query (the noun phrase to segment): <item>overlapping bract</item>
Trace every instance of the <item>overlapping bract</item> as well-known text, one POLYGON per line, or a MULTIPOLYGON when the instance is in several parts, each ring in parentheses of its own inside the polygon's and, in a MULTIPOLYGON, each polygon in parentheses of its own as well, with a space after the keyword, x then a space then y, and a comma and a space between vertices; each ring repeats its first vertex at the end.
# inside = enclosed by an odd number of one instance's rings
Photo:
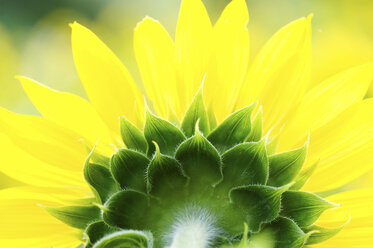
POLYGON ((180 126, 158 117, 147 109, 144 131, 139 130, 125 118, 121 118, 121 130, 126 149, 119 149, 108 162, 99 158, 93 149, 88 157, 84 169, 85 178, 96 196, 91 205, 82 206, 71 206, 46 209, 50 214, 73 227, 84 229, 86 240, 86 247, 116 247, 125 243, 128 247, 163 247, 171 242, 169 232, 180 214, 187 209, 197 206, 213 216, 222 237, 215 240, 214 247, 224 247, 229 244, 233 245, 244 235, 243 224, 246 222, 251 245, 269 236, 275 247, 301 247, 308 242, 316 243, 335 234, 338 230, 324 229, 313 225, 324 210, 337 206, 312 193, 297 191, 305 181, 304 175, 298 175, 306 156, 307 144, 299 149, 268 156, 266 139, 259 139, 261 131, 260 111, 252 123, 251 117, 256 108, 257 102, 231 114, 218 126, 210 132, 209 121, 200 90, 195 97, 180 126))

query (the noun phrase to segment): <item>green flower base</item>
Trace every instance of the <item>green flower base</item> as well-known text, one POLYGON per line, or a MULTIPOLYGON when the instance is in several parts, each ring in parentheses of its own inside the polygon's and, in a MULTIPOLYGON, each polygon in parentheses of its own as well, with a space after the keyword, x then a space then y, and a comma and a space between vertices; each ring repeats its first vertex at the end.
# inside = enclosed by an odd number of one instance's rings
POLYGON ((312 169, 299 173, 306 158, 307 144, 298 149, 274 155, 275 143, 262 138, 262 114, 258 110, 255 119, 251 123, 251 116, 256 107, 256 103, 230 114, 217 128, 211 113, 207 113, 203 101, 202 91, 200 90, 185 115, 181 124, 173 124, 147 111, 144 132, 139 130, 125 118, 121 118, 121 129, 123 140, 128 149, 119 149, 109 160, 92 150, 87 159, 84 170, 84 176, 96 196, 91 204, 79 206, 70 206, 54 208, 45 207, 50 214, 73 227, 84 230, 85 247, 106 248, 126 247, 130 248, 151 247, 190 248, 223 247, 300 248, 307 244, 319 243, 334 235, 340 229, 326 229, 313 225, 324 210, 337 206, 325 200, 315 194, 299 191, 312 172, 312 169))

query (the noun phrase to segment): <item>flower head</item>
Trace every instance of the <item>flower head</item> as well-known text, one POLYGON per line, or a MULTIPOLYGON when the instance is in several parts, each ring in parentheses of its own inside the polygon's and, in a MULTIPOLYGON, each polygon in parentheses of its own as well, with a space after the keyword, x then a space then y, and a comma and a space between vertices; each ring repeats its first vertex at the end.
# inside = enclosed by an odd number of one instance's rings
POLYGON ((184 0, 181 5, 175 40, 171 38, 159 22, 147 17, 135 27, 134 48, 144 87, 139 87, 119 59, 88 29, 77 23, 72 23, 72 45, 75 64, 90 101, 68 93, 57 92, 25 77, 18 77, 31 100, 44 117, 19 115, 0 108, 0 125, 3 162, 0 168, 4 173, 21 181, 25 185, 0 191, 0 245, 12 247, 76 247, 84 243, 84 247, 192 247, 196 248, 219 247, 285 247, 300 248, 310 244, 319 247, 367 247, 372 243, 359 240, 364 234, 368 241, 373 222, 373 217, 366 203, 373 204, 372 190, 366 189, 332 194, 334 190, 372 169, 370 151, 373 145, 373 100, 363 98, 373 77, 373 64, 369 63, 340 73, 309 89, 311 74, 311 16, 294 21, 281 29, 267 42, 254 60, 249 63, 249 39, 247 24, 249 18, 244 0, 234 0, 227 6, 216 24, 212 25, 201 0, 184 0))

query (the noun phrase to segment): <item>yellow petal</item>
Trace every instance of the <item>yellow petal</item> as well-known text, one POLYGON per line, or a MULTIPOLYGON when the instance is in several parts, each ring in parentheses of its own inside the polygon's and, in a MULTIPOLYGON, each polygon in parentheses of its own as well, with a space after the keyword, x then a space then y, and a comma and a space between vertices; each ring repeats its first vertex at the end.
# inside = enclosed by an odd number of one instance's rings
POLYGON ((247 28, 249 17, 245 0, 234 0, 227 5, 222 14, 213 28, 212 44, 213 50, 211 56, 204 86, 205 90, 206 101, 208 105, 213 105, 215 110, 216 116, 220 121, 232 112, 234 107, 235 101, 239 92, 242 82, 248 68, 249 56, 249 34, 247 28))
POLYGON ((4 109, 0 108, 0 131, 4 133, 19 147, 33 156, 46 163, 69 170, 81 171, 87 153, 79 140, 81 138, 75 133, 62 127, 51 121, 38 116, 24 115, 13 113, 4 109))
POLYGON ((325 124, 351 105, 359 101, 364 97, 373 77, 373 63, 369 63, 361 66, 356 67, 331 77, 315 87, 305 95, 296 111, 290 124, 285 129, 281 135, 282 138, 279 149, 284 150, 290 149, 297 146, 301 140, 311 132, 325 124))
POLYGON ((143 21, 138 24, 134 31, 134 49, 137 61, 147 94, 154 104, 157 114, 165 118, 167 117, 167 99, 171 102, 172 106, 180 113, 178 93, 177 89, 175 65, 175 46, 170 36, 160 23, 148 17, 146 17, 143 21))
POLYGON ((332 189, 343 185, 364 174, 373 168, 373 158, 372 154, 373 146, 373 117, 372 113, 373 105, 373 99, 371 98, 351 106, 331 121, 311 134, 310 139, 309 148, 306 166, 308 166, 320 159, 317 169, 305 186, 305 190, 317 192, 332 189))
POLYGON ((201 0, 182 0, 176 31, 175 44, 177 64, 179 73, 178 77, 179 81, 178 86, 178 90, 180 98, 182 113, 183 114, 187 107, 191 102, 202 82, 202 80, 207 70, 207 66, 209 57, 211 44, 210 43, 212 28, 211 23, 206 10, 201 0))
POLYGON ((38 238, 30 238, 26 239, 22 238, 12 239, 0 239, 0 246, 2 247, 23 248, 27 247, 38 248, 45 248, 49 247, 58 248, 75 248, 84 243, 76 237, 78 236, 74 233, 66 233, 68 234, 63 234, 51 235, 46 237, 38 238))
POLYGON ((77 171, 65 170, 41 161, 32 156, 16 146, 6 135, 0 133, 0 149, 2 152, 0 167, 0 171, 11 177, 16 179, 24 183, 31 185, 49 187, 72 185, 77 186, 84 186, 86 185, 82 178, 81 171, 77 171))
POLYGON ((341 208, 326 211, 320 218, 317 223, 318 225, 330 227, 332 226, 336 227, 347 220, 349 213, 351 218, 350 222, 335 236, 329 240, 314 247, 334 247, 356 247, 367 248, 372 246, 373 238, 373 213, 371 208, 373 205, 373 189, 360 189, 341 193, 328 197, 328 200, 341 204, 341 208))
MULTIPOLYGON (((284 117, 292 110, 302 97, 309 81, 311 60, 311 15, 307 18, 302 18, 291 23, 281 29, 266 43, 253 62, 240 92, 236 108, 240 108, 247 105, 258 99, 263 106, 264 129, 265 133, 276 125, 280 128, 284 117)), ((272 129, 274 135, 277 133, 272 129)))
POLYGON ((76 230, 59 221, 51 216, 41 207, 37 204, 41 204, 49 206, 54 206, 57 204, 52 201, 50 196, 41 194, 38 195, 30 193, 31 196, 24 198, 25 192, 20 188, 15 188, 11 189, 0 190, 0 217, 1 221, 0 230, 0 239, 22 239, 44 237, 51 235, 64 234, 66 235, 75 231, 76 230), (18 194, 21 198, 16 198, 18 194))
POLYGON ((42 115, 46 118, 54 121, 65 127, 69 128, 82 135, 82 138, 87 139, 94 144, 99 139, 105 143, 110 144, 111 142, 111 135, 108 129, 95 110, 85 99, 72 94, 55 91, 25 77, 17 77, 21 82, 23 87, 30 99, 42 115))
POLYGON ((119 133, 119 117, 124 115, 132 122, 141 126, 143 115, 144 105, 142 95, 131 76, 125 67, 107 46, 94 34, 90 30, 75 22, 72 26, 72 46, 74 59, 77 70, 88 96, 94 106, 100 115, 110 128, 117 133, 119 133))
POLYGON ((38 199, 52 203, 54 207, 55 206, 78 204, 84 204, 88 203, 93 196, 91 189, 86 185, 82 186, 72 185, 66 185, 54 187, 55 186, 42 187, 38 186, 26 185, 5 189, 0 191, 0 197, 3 193, 8 201, 15 199, 16 200, 22 199, 23 200, 33 200, 38 199))

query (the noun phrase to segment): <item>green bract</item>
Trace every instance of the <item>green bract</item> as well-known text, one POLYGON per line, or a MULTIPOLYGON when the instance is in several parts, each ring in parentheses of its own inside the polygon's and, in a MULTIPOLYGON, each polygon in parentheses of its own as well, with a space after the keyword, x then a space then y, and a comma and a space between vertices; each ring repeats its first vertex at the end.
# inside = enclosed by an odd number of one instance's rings
POLYGON ((121 132, 126 149, 120 149, 111 157, 110 162, 92 150, 85 165, 84 176, 94 193, 95 199, 91 205, 45 208, 51 215, 76 228, 84 230, 85 247, 114 247, 143 248, 147 247, 194 248, 221 247, 254 248, 300 248, 307 244, 313 244, 321 242, 336 234, 340 229, 327 229, 313 224, 326 209, 337 207, 315 194, 298 191, 308 179, 315 167, 300 172, 307 153, 307 144, 298 149, 282 153, 274 153, 276 140, 269 141, 262 138, 262 111, 256 108, 256 103, 235 112, 214 128, 210 128, 212 115, 205 108, 201 89, 186 113, 180 127, 156 116, 148 110, 143 133, 125 118, 120 118, 121 132), (256 112, 255 119, 251 122, 252 111, 256 112))

